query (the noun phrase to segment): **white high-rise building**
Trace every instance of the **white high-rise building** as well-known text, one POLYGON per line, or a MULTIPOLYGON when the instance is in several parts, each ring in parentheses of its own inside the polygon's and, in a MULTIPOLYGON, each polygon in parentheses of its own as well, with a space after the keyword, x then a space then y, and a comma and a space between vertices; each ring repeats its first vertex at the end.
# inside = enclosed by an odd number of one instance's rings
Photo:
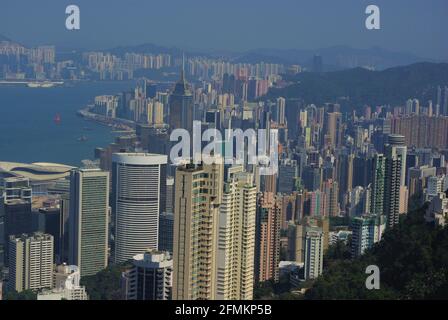
POLYGON ((163 155, 144 153, 117 153, 112 155, 112 212, 115 223, 115 262, 120 263, 131 259, 138 254, 142 254, 148 250, 154 249, 158 249, 159 218, 161 201, 161 189, 164 193, 166 179, 165 166, 167 163, 167 156, 163 155))
POLYGON ((407 197, 407 190, 405 189, 406 165, 407 148, 405 144, 405 137, 397 134, 392 134, 388 136, 388 143, 385 147, 385 154, 386 158, 385 165, 384 202, 384 213, 387 217, 387 226, 390 228, 399 223, 399 215, 406 209, 407 197))
POLYGON ((218 224, 218 235, 216 289, 216 299, 225 300, 253 300, 254 270, 255 238, 256 202, 256 187, 252 182, 252 175, 242 172, 242 166, 240 172, 233 172, 228 181, 224 185, 222 201, 220 208, 218 224))
POLYGON ((311 227, 306 233, 305 238, 305 242, 304 246, 305 248, 304 271, 304 279, 315 279, 322 273, 323 267, 323 233, 319 230, 313 230, 311 227))
POLYGON ((9 278, 8 285, 9 289, 19 292, 26 290, 36 290, 46 288, 52 288, 53 282, 53 249, 54 241, 52 235, 40 233, 35 233, 31 235, 24 234, 20 236, 11 236, 9 240, 9 278))

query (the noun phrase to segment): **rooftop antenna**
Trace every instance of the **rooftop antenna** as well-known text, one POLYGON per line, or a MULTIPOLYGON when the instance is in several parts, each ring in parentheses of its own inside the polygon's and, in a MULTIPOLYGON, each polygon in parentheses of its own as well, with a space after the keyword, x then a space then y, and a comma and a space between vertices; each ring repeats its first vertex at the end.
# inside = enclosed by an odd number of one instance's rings
POLYGON ((183 51, 182 58, 182 63, 181 78, 182 81, 185 81, 185 54, 183 51))

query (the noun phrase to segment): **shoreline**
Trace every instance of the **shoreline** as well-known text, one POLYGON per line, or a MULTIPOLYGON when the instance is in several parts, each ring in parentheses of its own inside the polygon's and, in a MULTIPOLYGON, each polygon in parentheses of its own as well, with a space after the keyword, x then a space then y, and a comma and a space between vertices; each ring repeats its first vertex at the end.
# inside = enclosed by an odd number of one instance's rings
POLYGON ((127 133, 135 133, 136 129, 136 124, 132 121, 125 119, 117 118, 113 118, 107 117, 90 112, 90 106, 77 111, 77 115, 83 118, 88 121, 92 121, 101 125, 110 127, 112 130, 112 132, 127 133))

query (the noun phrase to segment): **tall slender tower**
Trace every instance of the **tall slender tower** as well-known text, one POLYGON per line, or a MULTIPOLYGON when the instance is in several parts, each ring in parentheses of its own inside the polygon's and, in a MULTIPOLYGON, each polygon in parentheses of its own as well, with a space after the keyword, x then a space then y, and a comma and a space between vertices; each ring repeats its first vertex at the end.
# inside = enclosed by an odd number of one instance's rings
POLYGON ((443 110, 443 115, 448 116, 448 86, 445 86, 444 90, 444 94, 442 110, 443 110))
POLYGON ((223 196, 219 215, 218 228, 218 234, 216 290, 216 299, 225 300, 253 300, 254 270, 255 234, 256 198, 256 187, 252 182, 252 175, 242 171, 242 165, 239 172, 233 171, 228 180, 224 185, 223 196))
POLYGON ((109 200, 109 173, 96 169, 75 169, 71 171, 70 180, 70 203, 69 226, 69 263, 78 266, 81 276, 93 275, 107 267, 108 255, 108 231, 109 226, 108 222, 109 200))
POLYGON ((185 63, 183 58, 181 73, 179 81, 176 83, 174 89, 169 98, 169 117, 170 131, 178 128, 186 129, 191 135, 192 132, 194 117, 194 106, 193 97, 185 78, 185 63))
POLYGON ((305 234, 304 243, 305 250, 304 269, 304 279, 314 279, 318 277, 322 273, 323 267, 323 235, 319 228, 309 228, 305 234))
POLYGON ((175 188, 174 234, 173 249, 174 270, 173 287, 173 300, 191 300, 204 299, 211 300, 215 299, 216 287, 216 267, 217 237, 219 210, 219 206, 221 202, 223 183, 223 158, 216 158, 214 163, 197 165, 190 164, 178 167, 176 171, 175 188))
POLYGON ((143 153, 115 153, 112 158, 112 212, 115 223, 115 262, 120 263, 132 259, 135 255, 144 253, 148 250, 158 249, 159 218, 161 203, 161 192, 165 192, 166 175, 165 168, 167 161, 167 156, 163 155, 143 153))
POLYGON ((387 227, 390 228, 399 223, 400 208, 401 182, 403 178, 402 169, 406 167, 402 163, 406 160, 402 157, 406 155, 402 148, 403 147, 392 144, 388 144, 386 147, 386 156, 385 177, 384 200, 384 213, 387 217, 387 227))
POLYGON ((401 160, 400 179, 400 184, 401 186, 405 186, 406 182, 406 163, 407 151, 407 147, 405 143, 405 138, 403 135, 395 134, 390 134, 388 137, 388 143, 391 147, 395 148, 397 153, 401 156, 402 162, 401 160))
POLYGON ((286 112, 285 108, 286 106, 286 102, 285 98, 281 97, 280 97, 278 98, 277 99, 277 121, 279 124, 280 125, 285 125, 286 123, 286 112))
POLYGON ((275 194, 268 192, 263 193, 258 202, 256 221, 256 236, 255 269, 255 282, 262 282, 270 280, 279 281, 280 240, 281 210, 281 203, 277 201, 275 194))
POLYGON ((378 216, 384 214, 383 210, 384 208, 384 197, 385 179, 385 175, 386 159, 383 154, 376 154, 374 160, 374 167, 372 187, 372 193, 370 207, 370 214, 378 216))

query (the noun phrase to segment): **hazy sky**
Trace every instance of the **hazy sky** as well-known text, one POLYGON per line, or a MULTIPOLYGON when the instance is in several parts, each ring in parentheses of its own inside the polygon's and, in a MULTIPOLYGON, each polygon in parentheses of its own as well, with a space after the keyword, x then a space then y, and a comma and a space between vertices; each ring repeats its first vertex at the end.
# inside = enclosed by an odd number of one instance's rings
POLYGON ((238 51, 257 48, 293 48, 314 49, 342 44, 360 48, 377 46, 396 51, 404 51, 431 58, 448 58, 448 0, 238 0, 33 0, 0 0, 0 34, 29 45, 48 43, 66 47, 101 48, 137 44, 148 42, 185 48, 233 50, 238 51), (65 7, 70 4, 79 5, 81 12, 81 31, 67 31, 65 27, 65 7), (367 16, 364 12, 368 4, 378 5, 381 10, 381 30, 366 30, 364 23, 367 16))

